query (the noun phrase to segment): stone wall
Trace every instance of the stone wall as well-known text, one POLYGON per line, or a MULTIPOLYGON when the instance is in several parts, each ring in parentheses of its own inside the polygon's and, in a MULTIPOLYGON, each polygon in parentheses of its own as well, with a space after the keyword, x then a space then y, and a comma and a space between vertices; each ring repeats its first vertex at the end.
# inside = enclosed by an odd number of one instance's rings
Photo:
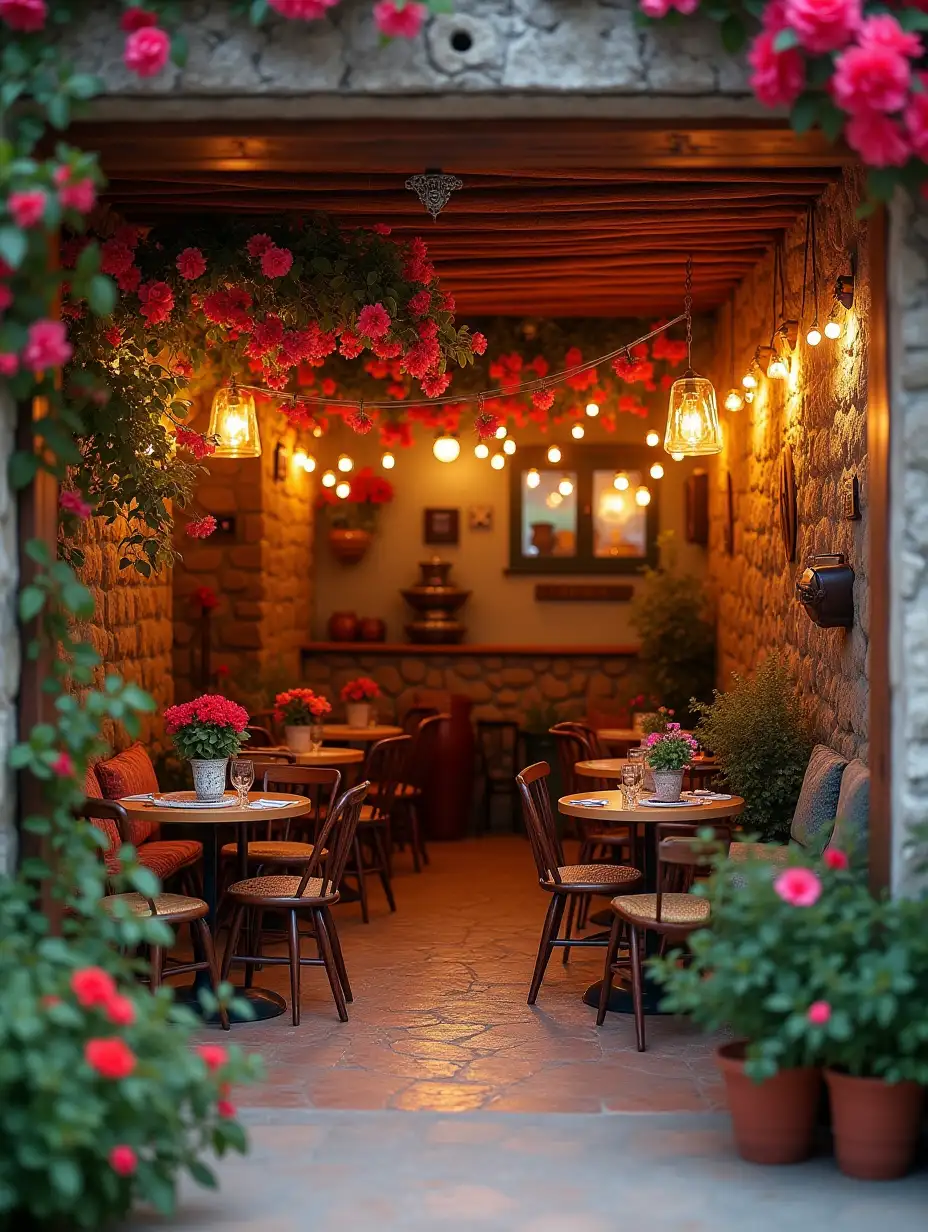
POLYGON ((18 577, 18 558, 16 504, 9 487, 6 460, 14 449, 16 407, 7 390, 0 385, 0 873, 12 869, 15 858, 15 797, 13 777, 8 768, 9 753, 17 734, 16 700, 19 681, 19 645, 16 614, 16 596, 18 577))
MULTIPOLYGON (((854 217, 863 181, 854 171, 825 193, 817 208, 820 323, 828 319, 836 275, 848 272, 852 253, 857 261, 855 299, 843 337, 812 348, 804 340, 813 316, 808 302, 788 382, 761 381, 754 403, 736 415, 722 412, 726 446, 713 471, 711 508, 710 570, 718 601, 719 677, 723 688, 731 671, 750 672, 765 655, 782 650, 795 672, 813 721, 815 736, 847 756, 868 756, 868 658, 869 612, 867 552, 868 477, 866 424, 869 315, 866 227, 854 217), (806 556, 813 552, 844 552, 855 571, 855 622, 852 630, 821 629, 811 622, 795 599, 794 582, 806 556), (779 526, 778 473, 784 445, 791 445, 796 475, 798 532, 795 564, 786 562, 779 526), (841 482, 853 473, 860 481, 862 518, 856 522, 841 520, 841 482), (727 472, 733 477, 735 557, 724 552, 727 472)), ((734 372, 738 382, 757 344, 767 344, 771 331, 773 260, 772 253, 739 286, 735 299, 734 372)), ((799 317, 805 230, 803 221, 786 234, 787 317, 799 317)), ((719 317, 714 380, 721 402, 731 382, 730 316, 727 309, 719 317)))
POLYGON ((377 706, 380 719, 401 717, 422 691, 447 692, 467 696, 473 703, 472 717, 512 719, 523 722, 534 712, 544 711, 546 723, 598 713, 605 721, 623 719, 630 694, 630 677, 636 661, 631 656, 547 655, 540 650, 527 654, 483 654, 448 651, 420 653, 412 646, 400 653, 326 652, 306 653, 303 666, 304 683, 323 693, 332 701, 336 714, 340 714, 339 690, 347 681, 362 674, 374 678, 384 694, 377 706))

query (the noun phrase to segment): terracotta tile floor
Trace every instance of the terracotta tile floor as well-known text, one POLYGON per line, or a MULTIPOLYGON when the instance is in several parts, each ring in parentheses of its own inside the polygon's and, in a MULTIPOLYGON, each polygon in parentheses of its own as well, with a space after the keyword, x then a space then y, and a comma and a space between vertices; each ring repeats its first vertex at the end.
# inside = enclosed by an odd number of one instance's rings
MULTIPOLYGON (((254 1107, 582 1113, 711 1111, 724 1105, 712 1058, 713 1044, 682 1022, 666 1017, 649 1018, 649 1052, 637 1054, 631 1017, 611 1014, 601 1030, 595 1027, 595 1012, 580 999, 589 984, 600 977, 602 950, 574 951, 567 969, 556 950, 534 1009, 525 1002, 547 898, 539 889, 527 842, 509 836, 431 845, 431 865, 420 875, 412 874, 408 855, 399 854, 395 875, 396 915, 390 915, 379 888, 371 890, 372 923, 363 926, 357 904, 340 904, 335 911, 354 995, 349 1023, 339 1023, 323 970, 304 967, 301 1026, 293 1027, 288 1013, 269 1022, 234 1026, 233 1040, 265 1057, 266 1081, 236 1094, 237 1102, 254 1107)), ((287 967, 263 968, 255 982, 289 996, 287 967)))

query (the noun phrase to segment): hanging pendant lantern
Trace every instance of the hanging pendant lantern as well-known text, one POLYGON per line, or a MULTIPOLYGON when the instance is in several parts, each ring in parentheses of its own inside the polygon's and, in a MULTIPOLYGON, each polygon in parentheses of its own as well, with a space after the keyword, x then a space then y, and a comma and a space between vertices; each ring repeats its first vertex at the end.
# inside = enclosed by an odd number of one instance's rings
POLYGON ((687 257, 684 306, 685 310, 688 354, 688 366, 683 376, 675 381, 671 387, 664 443, 666 453, 694 456, 721 453, 722 442, 715 391, 711 381, 698 375, 692 368, 692 257, 687 257))
POLYGON ((217 390, 212 402, 208 434, 219 438, 214 456, 222 458, 258 458, 262 451, 254 398, 249 391, 239 389, 233 379, 229 385, 217 390))

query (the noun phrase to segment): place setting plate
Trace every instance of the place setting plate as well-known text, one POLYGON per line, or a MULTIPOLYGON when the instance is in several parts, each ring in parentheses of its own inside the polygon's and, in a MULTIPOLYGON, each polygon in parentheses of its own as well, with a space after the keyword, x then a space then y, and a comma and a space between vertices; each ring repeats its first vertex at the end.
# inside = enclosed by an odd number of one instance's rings
POLYGON ((238 803, 238 796, 234 793, 226 793, 220 801, 206 802, 198 799, 194 791, 178 791, 151 797, 150 802, 157 807, 186 809, 195 810, 209 810, 232 806, 238 803))

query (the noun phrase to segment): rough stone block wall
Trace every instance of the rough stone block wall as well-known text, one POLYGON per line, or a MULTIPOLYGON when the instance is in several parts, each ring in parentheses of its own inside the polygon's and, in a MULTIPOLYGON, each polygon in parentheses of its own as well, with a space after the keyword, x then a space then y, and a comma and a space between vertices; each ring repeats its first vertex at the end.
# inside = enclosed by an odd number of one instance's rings
POLYGON ((12 869, 15 858, 15 803, 14 780, 8 768, 9 753, 17 735, 16 700, 19 682, 19 644, 16 613, 16 597, 18 578, 17 524, 15 499, 9 488, 6 460, 14 450, 16 407, 7 390, 0 386, 0 873, 12 869))
MULTIPOLYGON (((848 272, 851 253, 857 261, 855 297, 847 331, 839 340, 809 347, 804 340, 813 317, 808 301, 789 382, 761 380, 755 401, 735 415, 721 410, 726 448, 717 460, 711 485, 710 569, 718 603, 719 684, 724 688, 732 670, 749 673, 770 652, 781 651, 793 667, 811 716, 815 737, 847 756, 867 757, 869 608, 867 546, 868 473, 866 423, 869 320, 866 227, 854 217, 863 184, 858 172, 849 172, 823 196, 817 207, 820 324, 828 319, 836 275, 848 272), (821 629, 811 622, 795 598, 794 582, 808 554, 843 551, 855 571, 855 621, 852 630, 821 629), (798 532, 795 564, 786 562, 779 526, 779 464, 785 444, 792 448, 797 488, 798 532), (862 520, 843 521, 841 509, 842 482, 853 473, 860 479, 862 520), (726 473, 731 472, 735 509, 734 557, 724 553, 726 473)), ((757 345, 768 343, 771 332, 773 257, 771 253, 738 288, 735 300, 734 374, 738 383, 757 345)), ((805 235, 804 220, 786 234, 787 317, 799 317, 805 235)), ((713 377, 721 403, 731 382, 730 314, 726 308, 720 315, 713 377)))

